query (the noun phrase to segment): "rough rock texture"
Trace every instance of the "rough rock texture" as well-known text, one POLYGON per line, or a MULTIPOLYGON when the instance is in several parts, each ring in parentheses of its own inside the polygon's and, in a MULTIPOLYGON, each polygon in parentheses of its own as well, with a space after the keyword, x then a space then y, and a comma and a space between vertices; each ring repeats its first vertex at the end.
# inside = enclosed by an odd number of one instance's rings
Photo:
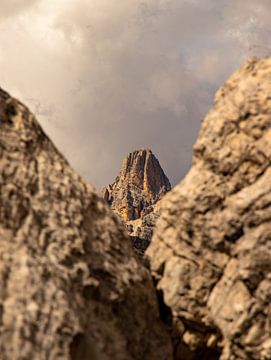
POLYGON ((143 256, 152 239, 154 229, 157 221, 160 216, 160 199, 157 202, 143 210, 139 219, 129 221, 125 222, 127 230, 135 250, 138 255, 143 256))
POLYGON ((0 360, 94 360, 171 359, 171 345, 166 332, 160 322, 155 293, 148 273, 135 257, 129 240, 120 221, 94 192, 91 186, 83 182, 49 140, 27 108, 0 89, 0 296, 0 360))
POLYGON ((266 360, 271 358, 271 161, 271 58, 260 60, 253 59, 247 63, 229 79, 216 95, 215 104, 203 122, 199 138, 194 147, 193 166, 184 180, 163 199, 163 211, 147 255, 150 259, 153 273, 157 280, 157 286, 163 293, 165 304, 171 308, 175 324, 182 336, 176 358, 181 359, 266 360))
POLYGON ((143 149, 129 153, 123 162, 121 171, 119 175, 112 184, 102 190, 102 196, 111 207, 116 214, 121 217, 125 224, 135 249, 137 253, 142 255, 148 246, 153 234, 153 229, 159 216, 160 208, 159 203, 161 199, 171 188, 170 182, 164 173, 157 159, 149 149, 143 149))

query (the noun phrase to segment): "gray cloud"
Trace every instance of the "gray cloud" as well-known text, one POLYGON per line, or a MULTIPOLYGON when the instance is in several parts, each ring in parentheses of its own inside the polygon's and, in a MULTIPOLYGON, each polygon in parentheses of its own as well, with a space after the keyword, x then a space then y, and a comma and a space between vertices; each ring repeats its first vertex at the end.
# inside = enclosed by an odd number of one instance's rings
POLYGON ((44 128, 77 170, 98 187, 112 181, 119 169, 122 158, 128 151, 141 147, 149 147, 153 149, 173 183, 178 182, 190 166, 192 146, 198 133, 201 119, 211 105, 215 90, 248 56, 270 54, 269 46, 271 17, 271 4, 269 0, 219 0, 130 0, 124 2, 120 0, 82 0, 66 1, 28 0, 20 10, 0 24, 0 46, 1 86, 22 99, 35 111, 44 128))
POLYGON ((6 19, 11 16, 17 15, 27 10, 27 8, 34 4, 34 3, 38 1, 39 0, 1 0, 0 20, 6 19))

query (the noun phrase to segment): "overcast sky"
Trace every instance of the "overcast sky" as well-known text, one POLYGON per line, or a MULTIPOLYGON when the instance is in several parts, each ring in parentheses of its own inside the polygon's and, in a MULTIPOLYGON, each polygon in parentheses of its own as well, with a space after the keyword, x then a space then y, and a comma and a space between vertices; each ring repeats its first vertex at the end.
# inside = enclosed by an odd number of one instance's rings
POLYGON ((27 104, 35 114, 47 133, 76 169, 97 188, 112 182, 119 171, 122 159, 128 152, 141 147, 151 148, 158 158, 170 180, 174 185, 184 176, 190 166, 193 144, 197 136, 201 121, 211 105, 215 91, 246 58, 253 55, 263 56, 271 53, 271 0, 266 0, 0 0, 0 86, 27 104))

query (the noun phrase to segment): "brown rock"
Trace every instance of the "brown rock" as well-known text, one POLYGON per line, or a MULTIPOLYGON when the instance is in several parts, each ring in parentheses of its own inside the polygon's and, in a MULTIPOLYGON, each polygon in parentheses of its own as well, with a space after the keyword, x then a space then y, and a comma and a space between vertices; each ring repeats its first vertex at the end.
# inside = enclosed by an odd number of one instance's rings
POLYGON ((214 359, 233 360, 238 359, 263 360, 271 359, 271 184, 271 168, 270 164, 271 144, 271 58, 262 60, 252 60, 247 63, 229 79, 216 95, 215 104, 203 122, 199 138, 195 144, 193 166, 184 180, 162 200, 163 211, 152 242, 147 252, 158 287, 163 293, 165 304, 171 308, 175 321, 182 322, 184 326, 180 342, 178 359, 214 359))
POLYGON ((142 149, 129 153, 122 163, 122 168, 120 173, 112 184, 102 190, 102 195, 106 202, 110 205, 112 209, 125 223, 129 234, 137 253, 142 255, 149 244, 152 237, 154 227, 159 216, 160 207, 159 202, 166 192, 168 192, 171 188, 170 182, 164 173, 157 159, 149 149, 142 149))
POLYGON ((171 359, 171 346, 167 335, 160 321, 155 294, 150 277, 144 267, 136 259, 128 238, 119 220, 96 194, 91 186, 87 184, 77 175, 43 132, 33 116, 26 107, 0 89, 0 296, 0 360, 112 360, 171 359))

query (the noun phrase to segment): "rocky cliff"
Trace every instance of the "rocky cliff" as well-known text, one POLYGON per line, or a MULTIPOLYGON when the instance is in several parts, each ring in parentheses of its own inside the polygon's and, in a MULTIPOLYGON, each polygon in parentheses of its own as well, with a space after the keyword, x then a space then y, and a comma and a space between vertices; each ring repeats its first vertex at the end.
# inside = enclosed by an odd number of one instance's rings
POLYGON ((132 152, 124 159, 120 173, 112 184, 102 190, 102 196, 111 207, 114 212, 123 220, 125 224, 135 249, 138 253, 143 254, 150 242, 155 224, 159 216, 160 207, 159 203, 161 199, 171 188, 170 183, 154 154, 150 150, 143 149, 132 152))
POLYGON ((214 105, 203 122, 200 134, 194 148, 193 166, 184 180, 164 198, 162 212, 151 244, 147 252, 157 284, 157 288, 162 292, 166 305, 171 309, 180 338, 175 355, 177 359, 266 360, 271 358, 271 148, 271 58, 260 60, 252 60, 247 63, 229 79, 216 95, 214 105))
POLYGON ((0 360, 169 360, 173 358, 170 338, 160 318, 170 324, 175 351, 173 360, 271 360, 271 122, 271 58, 261 60, 251 60, 235 73, 217 93, 214 106, 203 121, 200 134, 194 148, 193 166, 183 181, 169 193, 170 185, 157 160, 149 150, 142 150, 129 154, 116 181, 103 191, 103 196, 118 216, 114 214, 101 198, 73 170, 47 137, 26 107, 0 89, 0 360), (135 256, 123 225, 125 221, 132 237, 138 233, 145 240, 145 230, 153 227, 152 216, 160 217, 150 246, 146 252, 160 301, 159 311, 151 277, 135 256))
MULTIPOLYGON (((0 360, 152 360, 167 360, 172 358, 171 343, 160 319, 155 291, 149 274, 136 258, 122 224, 91 186, 83 181, 73 170, 44 133, 34 117, 25 106, 0 89, 0 311, 0 360)), ((153 189, 157 190, 155 182, 153 189)))

